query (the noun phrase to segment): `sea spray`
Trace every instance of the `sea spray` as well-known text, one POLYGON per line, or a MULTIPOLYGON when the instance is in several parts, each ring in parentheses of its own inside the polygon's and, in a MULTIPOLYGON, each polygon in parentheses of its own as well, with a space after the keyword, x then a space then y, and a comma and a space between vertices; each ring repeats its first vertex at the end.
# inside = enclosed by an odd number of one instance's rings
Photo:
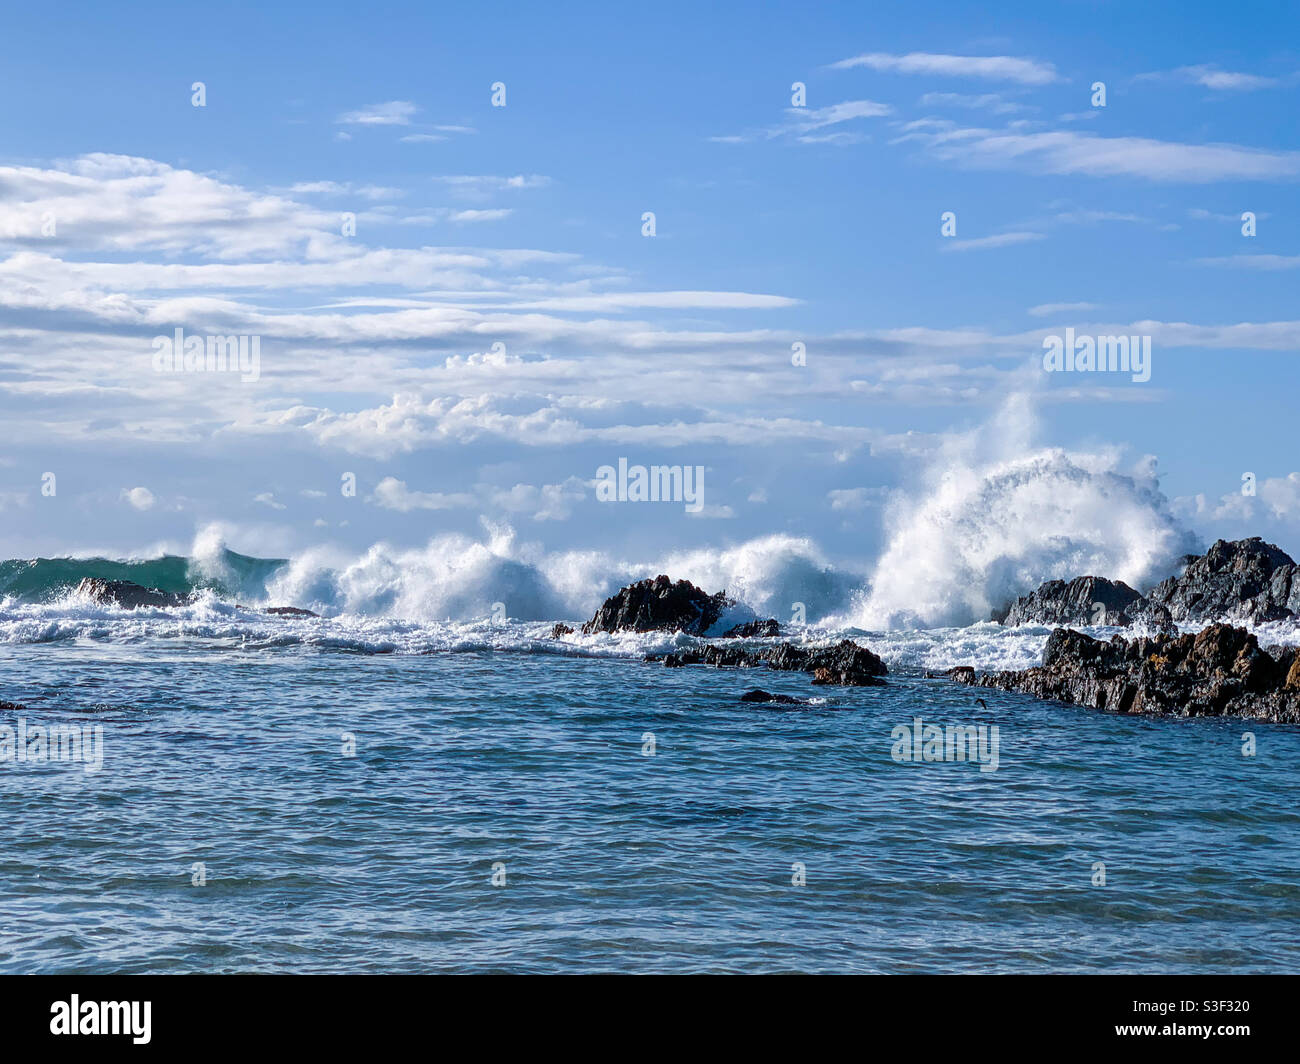
POLYGON ((887 513, 888 543, 873 572, 870 590, 845 620, 868 630, 962 626, 989 619, 993 611, 1048 580, 1095 574, 1121 580, 1139 589, 1169 574, 1181 555, 1199 549, 1195 537, 1179 525, 1158 485, 1153 460, 1145 460, 1126 472, 1120 470, 1118 453, 1087 454, 1032 446, 1036 422, 1027 396, 1014 396, 981 430, 950 438, 912 491, 898 492, 887 513))

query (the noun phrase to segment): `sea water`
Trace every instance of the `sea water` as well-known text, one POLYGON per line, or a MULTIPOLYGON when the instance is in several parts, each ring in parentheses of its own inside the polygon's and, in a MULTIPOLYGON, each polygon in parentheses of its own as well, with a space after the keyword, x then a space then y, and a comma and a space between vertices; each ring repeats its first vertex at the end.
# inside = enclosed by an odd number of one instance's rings
POLYGON ((663 667, 641 657, 691 642, 681 635, 547 637, 548 623, 420 622, 344 615, 307 620, 267 617, 212 598, 183 609, 127 611, 73 601, 37 604, 8 599, 0 610, 0 696, 25 708, 0 712, 0 725, 102 727, 103 764, 12 758, 0 764, 0 972, 1233 972, 1295 970, 1300 964, 1300 729, 1235 720, 1124 717, 949 682, 925 672, 955 664, 1018 668, 1037 662, 1048 631, 983 625, 911 632, 806 631, 807 638, 850 636, 883 654, 892 670, 883 688, 814 687, 803 673, 663 667), (927 723, 998 727, 997 771, 966 761, 898 761, 891 733, 920 717, 927 723), (738 702, 754 686, 816 702, 793 707, 738 702))

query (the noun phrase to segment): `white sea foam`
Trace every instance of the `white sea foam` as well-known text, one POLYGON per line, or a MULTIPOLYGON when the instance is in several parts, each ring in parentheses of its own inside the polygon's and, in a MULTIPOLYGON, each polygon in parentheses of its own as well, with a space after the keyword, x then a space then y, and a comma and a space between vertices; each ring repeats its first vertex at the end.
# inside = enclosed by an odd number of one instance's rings
POLYGON ((867 629, 960 627, 990 618, 992 611, 1047 581, 1094 574, 1120 580, 1140 589, 1166 575, 1181 555, 1198 549, 1194 537, 1178 525, 1156 483, 1153 459, 1125 472, 1118 469, 1118 453, 1085 454, 1032 446, 1033 423, 1026 400, 1016 397, 990 426, 952 440, 912 492, 898 494, 888 511, 888 545, 875 566, 870 588, 845 620, 867 629))

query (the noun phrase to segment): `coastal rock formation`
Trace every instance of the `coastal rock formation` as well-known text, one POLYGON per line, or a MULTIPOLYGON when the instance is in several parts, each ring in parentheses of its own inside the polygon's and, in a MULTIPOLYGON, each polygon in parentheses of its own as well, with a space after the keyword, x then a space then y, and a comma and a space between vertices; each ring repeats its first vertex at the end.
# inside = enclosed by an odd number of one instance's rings
POLYGON ((625 587, 605 601, 590 621, 583 624, 583 633, 626 631, 680 631, 690 634, 703 635, 716 624, 725 609, 732 604, 723 591, 712 596, 685 580, 672 581, 664 574, 652 579, 646 579, 625 587))
POLYGON ((1203 557, 1189 557, 1183 573, 1164 581, 1149 592, 1150 600, 1167 608, 1175 622, 1191 621, 1236 620, 1258 623, 1300 614, 1300 580, 1294 560, 1283 551, 1257 537, 1236 541, 1218 540, 1203 557))
POLYGON ((756 620, 735 626, 724 632, 722 638, 760 638, 778 637, 780 633, 780 624, 774 619, 770 618, 766 620, 756 620))
POLYGON ((99 604, 120 606, 127 609, 145 608, 169 608, 187 605, 191 600, 190 596, 145 587, 130 581, 95 578, 83 578, 75 589, 75 593, 99 604))
POLYGON ((1153 628, 1168 628, 1179 622, 1236 621, 1259 623, 1300 615, 1300 568, 1285 552, 1257 537, 1238 541, 1217 541, 1204 556, 1185 556, 1183 571, 1154 587, 1145 596, 1123 583, 1089 575, 1068 581, 1050 580, 1028 595, 1023 596, 992 618, 1006 625, 1148 625, 1153 628))
POLYGON ((572 627, 562 622, 556 622, 553 626, 549 634, 549 639, 559 639, 565 635, 571 634, 575 631, 572 627))
POLYGON ((1128 626, 1134 623, 1145 622, 1157 627, 1169 626, 1173 621, 1167 609, 1152 603, 1125 583, 1094 576, 1083 576, 1068 582, 1057 580, 1048 581, 1031 594, 1017 599, 1010 607, 1005 616, 993 618, 1008 626, 1027 625, 1101 625, 1128 626))
POLYGON ((807 648, 788 643, 752 650, 731 646, 708 645, 663 655, 650 655, 648 661, 662 660, 666 667, 693 665, 749 668, 763 666, 780 671, 800 671, 813 675, 813 684, 834 684, 850 686, 879 686, 885 682, 879 678, 889 673, 885 663, 868 649, 846 639, 830 647, 807 648))
POLYGON ((1295 647, 1273 647, 1273 653, 1264 652, 1251 632, 1224 624, 1214 624, 1195 634, 1163 635, 1126 640, 1117 635, 1104 642, 1068 628, 1058 628, 1048 639, 1041 666, 1024 670, 978 675, 973 668, 950 669, 949 678, 958 683, 1025 693, 1119 713, 1149 713, 1182 716, 1236 716, 1277 723, 1300 723, 1300 654, 1295 647))
POLYGON ((292 617, 299 618, 318 618, 320 615, 310 610, 294 607, 284 606, 268 607, 264 612, 271 615, 292 617))

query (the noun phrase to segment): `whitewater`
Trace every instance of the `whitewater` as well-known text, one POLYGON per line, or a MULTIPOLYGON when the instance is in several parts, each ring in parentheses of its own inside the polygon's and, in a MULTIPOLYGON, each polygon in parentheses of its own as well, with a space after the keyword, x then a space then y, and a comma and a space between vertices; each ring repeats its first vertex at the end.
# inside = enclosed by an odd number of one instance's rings
MULTIPOLYGON (((188 553, 131 558, 73 557, 0 561, 0 640, 12 644, 84 639, 133 642, 184 639, 252 649, 303 645, 380 654, 486 649, 637 657, 678 647, 691 638, 673 633, 548 636, 557 620, 576 627, 623 585, 663 573, 736 600, 726 624, 774 616, 798 639, 864 639, 891 664, 931 669, 952 667, 1015 668, 1037 664, 1047 629, 1007 629, 989 620, 995 611, 1047 580, 1102 575, 1144 590, 1177 570, 1183 557, 1204 547, 1171 513, 1150 458, 1121 469, 1117 453, 1082 453, 1028 445, 1034 422, 1020 399, 1011 399, 993 432, 987 427, 952 438, 911 490, 896 492, 885 509, 886 545, 878 558, 832 562, 812 538, 774 534, 727 546, 674 550, 652 559, 630 560, 602 550, 549 550, 520 540, 511 527, 486 523, 482 538, 443 533, 414 548, 379 542, 357 555, 337 546, 318 546, 285 558, 260 558, 229 549, 216 525, 199 530, 188 553), (130 611, 86 601, 74 589, 86 577, 120 580, 196 597, 177 609, 130 611), (321 614, 319 619, 285 619, 259 612, 269 606, 295 606, 321 614)), ((1256 629, 1263 641, 1300 642, 1296 623, 1276 622, 1256 629)))

